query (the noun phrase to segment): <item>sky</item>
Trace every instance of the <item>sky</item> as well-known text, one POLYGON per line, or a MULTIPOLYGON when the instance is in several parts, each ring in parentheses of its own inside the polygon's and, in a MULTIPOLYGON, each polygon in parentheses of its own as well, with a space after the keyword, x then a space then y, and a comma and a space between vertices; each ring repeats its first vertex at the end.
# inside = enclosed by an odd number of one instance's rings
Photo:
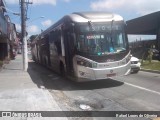
MULTIPOLYGON (((125 21, 133 19, 153 12, 159 11, 160 9, 159 4, 160 6, 160 0, 132 0, 134 1, 128 0, 25 0, 34 3, 28 5, 27 13, 27 17, 28 19, 26 22, 28 36, 36 34, 39 34, 41 30, 45 30, 46 29, 57 21, 61 18, 66 15, 74 12, 85 11, 104 11, 111 12, 119 14, 123 17, 125 21)), ((20 16, 13 15, 13 11, 15 13, 20 13, 20 7, 19 0, 4 0, 7 9, 7 13, 10 17, 12 22, 16 24, 16 27, 17 31, 21 31, 21 20, 20 16)), ((155 38, 155 36, 142 36, 133 35, 129 36, 129 39, 133 40, 140 39, 155 38)))

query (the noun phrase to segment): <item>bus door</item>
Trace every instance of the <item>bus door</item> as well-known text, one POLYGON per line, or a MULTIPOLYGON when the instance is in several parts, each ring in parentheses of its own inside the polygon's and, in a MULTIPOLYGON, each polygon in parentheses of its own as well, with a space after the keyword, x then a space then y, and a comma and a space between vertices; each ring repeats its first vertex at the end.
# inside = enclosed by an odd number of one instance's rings
POLYGON ((61 54, 61 31, 57 29, 51 33, 50 40, 50 60, 52 68, 54 71, 59 72, 59 60, 60 62, 59 57, 61 54))
POLYGON ((45 50, 46 48, 45 52, 46 50, 46 54, 47 60, 46 58, 47 62, 46 60, 47 63, 47 66, 50 66, 51 65, 50 58, 50 50, 49 39, 49 35, 47 35, 45 39, 45 45, 46 43, 45 50))
POLYGON ((40 47, 39 43, 40 45, 39 41, 37 45, 36 44, 37 52, 37 60, 40 64, 41 61, 40 60, 40 47))
POLYGON ((66 69, 67 74, 72 75, 73 75, 73 62, 74 48, 74 33, 67 29, 65 30, 64 31, 64 37, 65 51, 65 55, 66 69))

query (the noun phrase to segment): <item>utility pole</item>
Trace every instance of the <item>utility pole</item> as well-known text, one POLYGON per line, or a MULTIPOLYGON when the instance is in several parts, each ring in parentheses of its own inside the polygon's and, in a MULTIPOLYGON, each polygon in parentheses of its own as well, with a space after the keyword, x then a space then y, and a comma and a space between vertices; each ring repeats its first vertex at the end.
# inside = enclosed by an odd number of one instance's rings
POLYGON ((28 67, 28 58, 27 49, 27 45, 26 30, 26 19, 27 17, 26 4, 31 4, 33 3, 25 2, 25 0, 21 0, 21 4, 20 2, 21 8, 21 35, 22 33, 21 37, 22 41, 22 46, 23 60, 23 70, 26 71, 27 71, 28 67))

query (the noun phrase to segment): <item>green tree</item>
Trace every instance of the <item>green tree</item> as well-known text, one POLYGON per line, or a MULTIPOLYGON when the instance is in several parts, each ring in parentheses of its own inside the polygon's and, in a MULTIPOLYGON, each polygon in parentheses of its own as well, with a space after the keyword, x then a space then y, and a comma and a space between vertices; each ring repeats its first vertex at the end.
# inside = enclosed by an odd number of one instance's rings
POLYGON ((31 42, 39 35, 33 35, 31 37, 30 35, 30 40, 31 42))
POLYGON ((149 49, 148 52, 148 58, 150 64, 152 61, 152 59, 153 53, 151 49, 149 49))

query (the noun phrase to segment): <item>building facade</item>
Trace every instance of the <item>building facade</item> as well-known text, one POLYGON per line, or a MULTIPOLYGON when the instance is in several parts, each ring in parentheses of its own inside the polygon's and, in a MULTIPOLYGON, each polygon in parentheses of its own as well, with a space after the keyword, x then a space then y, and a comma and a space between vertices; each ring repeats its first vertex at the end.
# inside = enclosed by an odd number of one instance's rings
POLYGON ((7 29, 7 21, 6 21, 4 13, 7 11, 3 8, 5 7, 3 2, 4 1, 0 0, 0 60, 4 60, 8 55, 8 44, 7 29))
POLYGON ((142 16, 141 17, 126 21, 127 25, 127 30, 126 30, 128 34, 137 35, 156 35, 156 50, 157 48, 160 52, 160 11, 158 11, 153 13, 152 13, 142 16))
POLYGON ((17 41, 16 29, 15 24, 11 22, 10 17, 7 15, 4 14, 6 13, 5 6, 3 0, 0 0, 0 60, 2 61, 6 59, 10 59, 11 57, 11 60, 14 56, 14 49, 16 45, 17 41))

